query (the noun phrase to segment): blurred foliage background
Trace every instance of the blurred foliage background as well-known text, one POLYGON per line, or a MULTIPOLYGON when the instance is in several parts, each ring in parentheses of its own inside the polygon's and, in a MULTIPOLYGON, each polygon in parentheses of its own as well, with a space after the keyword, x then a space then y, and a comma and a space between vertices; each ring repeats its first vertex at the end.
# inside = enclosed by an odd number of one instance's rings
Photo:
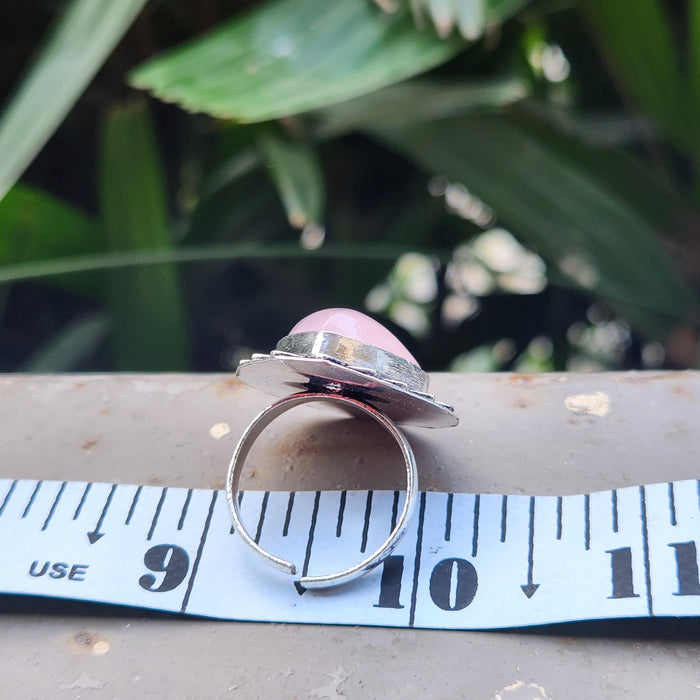
POLYGON ((341 305, 363 309, 391 327, 428 370, 586 370, 698 366, 700 274, 700 0, 71 0, 6 2, 0 10, 0 94, 5 98, 0 120, 0 371, 229 370, 252 351, 269 351, 299 318, 319 308, 341 305))

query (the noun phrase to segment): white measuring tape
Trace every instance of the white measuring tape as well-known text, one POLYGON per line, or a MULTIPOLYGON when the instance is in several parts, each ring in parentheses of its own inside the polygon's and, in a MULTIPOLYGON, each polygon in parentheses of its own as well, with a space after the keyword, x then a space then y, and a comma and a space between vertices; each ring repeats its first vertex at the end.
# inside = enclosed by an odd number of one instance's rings
MULTIPOLYGON (((635 617, 700 615, 700 585, 697 544, 700 540, 700 481, 682 481, 560 497, 453 494, 427 492, 420 495, 418 515, 397 549, 375 572, 343 588, 304 591, 257 560, 232 531, 225 496, 221 491, 96 483, 21 480, 0 480, 0 593, 30 595, 92 601, 224 619, 454 629, 483 629, 525 626, 567 621, 635 617)), ((265 548, 301 563, 305 574, 339 567, 386 539, 404 497, 398 492, 248 492, 243 495, 242 515, 265 548)))

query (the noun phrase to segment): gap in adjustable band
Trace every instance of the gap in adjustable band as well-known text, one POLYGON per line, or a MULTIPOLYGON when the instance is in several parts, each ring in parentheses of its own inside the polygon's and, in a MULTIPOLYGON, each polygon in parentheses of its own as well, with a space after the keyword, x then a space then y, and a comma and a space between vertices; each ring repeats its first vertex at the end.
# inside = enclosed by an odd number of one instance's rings
MULTIPOLYGON (((234 523, 239 535, 252 550, 274 567, 290 573, 300 570, 298 566, 282 558, 279 552, 268 551, 264 535, 261 540, 262 514, 256 531, 252 523, 244 521, 240 510, 238 496, 243 472, 253 464, 251 457, 252 450, 265 431, 276 425, 285 414, 308 403, 348 408, 365 415, 373 422, 379 423, 379 429, 384 432, 393 444, 394 455, 398 446, 404 468, 406 497, 393 529, 388 528, 381 543, 358 553, 356 557, 348 555, 351 562, 339 570, 328 572, 328 568, 321 562, 313 570, 321 569, 325 573, 308 575, 311 547, 316 523, 320 493, 317 489, 311 519, 311 523, 300 583, 305 587, 324 587, 348 582, 368 572, 388 556, 405 533, 416 502, 417 486, 417 476, 415 460, 411 447, 403 434, 391 420, 371 407, 344 396, 302 393, 289 396, 269 406, 254 419, 240 440, 230 464, 227 480, 227 498, 234 523)), ((330 438, 330 444, 316 449, 337 455, 338 430, 334 430, 330 438)), ((375 454, 371 457, 374 468, 380 470, 384 467, 376 458, 375 454)), ((353 459, 356 467, 358 446, 357 440, 350 445, 355 454, 353 459)), ((265 507, 270 493, 266 492, 263 501, 265 507)), ((299 480, 304 481, 304 475, 299 475, 299 480)), ((351 421, 357 425, 361 421, 351 421)))

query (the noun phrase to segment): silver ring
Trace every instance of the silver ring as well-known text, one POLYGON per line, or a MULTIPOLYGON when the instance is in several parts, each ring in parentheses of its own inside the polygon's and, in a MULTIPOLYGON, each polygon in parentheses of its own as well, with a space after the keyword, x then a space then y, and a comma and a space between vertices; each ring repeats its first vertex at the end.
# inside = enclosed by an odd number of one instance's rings
POLYGON ((248 546, 264 560, 288 574, 297 575, 298 569, 293 563, 262 549, 247 531, 241 519, 238 501, 239 485, 242 469, 253 443, 273 420, 295 406, 310 402, 325 401, 372 418, 388 431, 400 446, 406 469, 406 498, 402 512, 387 540, 371 555, 354 566, 335 573, 313 576, 302 570, 300 584, 307 588, 317 588, 349 582, 375 568, 391 553, 405 533, 415 507, 418 484, 415 458, 409 444, 395 423, 433 428, 455 426, 459 422, 452 407, 438 401, 428 392, 429 378, 399 340, 377 322, 361 313, 347 309, 327 309, 303 318, 268 354, 254 354, 250 360, 240 360, 236 375, 243 383, 282 398, 262 411, 248 427, 239 442, 229 465, 226 487, 228 502, 234 527, 248 546))
POLYGON ((255 441, 270 423, 287 411, 302 404, 321 401, 340 404, 344 408, 360 412, 376 421, 395 439, 401 450, 406 470, 406 497, 403 508, 394 528, 384 543, 369 556, 353 566, 338 572, 312 576, 302 575, 298 581, 304 588, 318 588, 343 584, 358 578, 378 566, 395 548, 406 532, 415 507, 418 484, 416 464, 413 452, 405 436, 389 418, 362 401, 341 394, 303 392, 290 395, 268 406, 252 421, 239 441, 229 465, 226 483, 227 499, 235 530, 252 551, 279 570, 295 576, 300 570, 295 564, 263 549, 248 532, 242 520, 238 501, 239 485, 244 464, 255 441))

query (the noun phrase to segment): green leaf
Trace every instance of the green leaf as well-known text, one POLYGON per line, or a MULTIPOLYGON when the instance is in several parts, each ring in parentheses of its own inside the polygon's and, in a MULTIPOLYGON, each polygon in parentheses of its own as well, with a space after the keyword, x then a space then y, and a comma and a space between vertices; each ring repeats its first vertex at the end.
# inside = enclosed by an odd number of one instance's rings
POLYGON ((689 0, 688 14, 689 38, 689 70, 691 89, 693 95, 696 113, 700 114, 700 0, 689 0))
POLYGON ((0 199, 10 189, 61 122, 143 6, 147 0, 73 0, 53 27, 33 66, 20 85, 0 119, 0 199))
MULTIPOLYGON (((650 228, 670 238, 682 233, 678 226, 680 219, 692 220, 698 216, 691 209, 691 205, 667 180, 664 173, 656 173, 625 150, 617 150, 605 141, 601 142, 590 138, 595 125, 587 125, 570 113, 566 117, 564 111, 547 103, 528 100, 520 105, 526 109, 527 120, 523 122, 532 138, 549 143, 563 158, 567 158, 593 173, 600 187, 614 191, 616 196, 621 198, 626 206, 631 208, 644 217, 650 228)), ((599 133, 604 130, 598 126, 599 133)))
MULTIPOLYGON (((0 267, 50 258, 58 258, 99 252, 102 245, 100 228, 96 222, 69 205, 40 190, 18 185, 14 186, 0 202, 0 267)), ((63 277, 61 284, 76 291, 98 296, 101 286, 97 277, 63 277)))
MULTIPOLYGON (((134 86, 151 91, 163 100, 176 102, 187 109, 246 122, 264 121, 312 110, 366 93, 425 71, 448 60, 465 47, 464 39, 455 36, 443 41, 432 33, 416 31, 406 7, 388 16, 367 0, 276 0, 264 4, 250 13, 227 22, 209 34, 137 68, 129 77, 134 86)), ((497 4, 505 7, 503 18, 520 2, 502 0, 497 4)))
POLYGON ((495 372, 502 368, 496 358, 493 344, 482 345, 456 357, 451 363, 449 367, 449 372, 459 372, 463 373, 470 372, 495 372))
POLYGON ((77 370, 82 362, 92 354, 106 339, 110 324, 108 316, 104 313, 98 313, 77 320, 67 326, 29 358, 22 367, 22 371, 40 373, 68 372, 77 370))
POLYGON ((199 196, 202 199, 229 185, 234 181, 245 178, 255 171, 261 164, 262 155, 256 143, 257 126, 243 125, 233 122, 219 122, 219 129, 211 149, 203 165, 202 180, 199 196))
POLYGON ((288 224, 277 192, 268 172, 263 167, 263 154, 257 142, 258 125, 243 125, 228 121, 219 123, 219 130, 202 166, 200 183, 194 198, 195 204, 184 226, 184 232, 179 244, 187 246, 228 241, 258 240, 263 241, 278 232, 288 233, 288 224))
POLYGON ((353 261, 363 263, 367 261, 379 261, 392 262, 405 252, 417 252, 448 262, 451 257, 451 251, 420 248, 414 245, 356 244, 328 244, 317 250, 308 250, 295 243, 269 243, 262 245, 258 242, 191 246, 172 248, 107 252, 102 254, 53 259, 0 267, 0 283, 34 279, 45 279, 73 274, 99 271, 122 272, 133 268, 146 270, 160 266, 170 266, 174 263, 210 263, 225 260, 263 260, 267 259, 290 260, 338 260, 344 262, 353 261))
POLYGON ((395 128, 419 122, 438 120, 482 108, 503 107, 527 96, 527 84, 521 80, 509 77, 486 80, 453 80, 449 81, 420 79, 405 81, 342 103, 325 108, 314 115, 320 119, 318 133, 324 138, 334 137, 359 128, 395 128))
POLYGON ((324 190, 322 174, 316 153, 308 143, 286 136, 271 126, 260 130, 258 143, 270 167, 271 173, 285 208, 289 222, 295 228, 302 229, 311 224, 321 224, 324 200, 324 190))
MULTIPOLYGON (((106 117, 102 132, 99 189, 102 215, 109 249, 116 251, 171 250, 172 244, 168 221, 163 173, 149 116, 145 105, 139 102, 112 110, 106 117)), ((174 265, 163 264, 152 268, 114 269, 108 277, 110 306, 113 317, 115 361, 118 369, 152 371, 181 370, 186 367, 184 319, 177 269, 174 265)))
MULTIPOLYGON (((616 163, 616 176, 622 179, 619 189, 607 173, 614 154, 610 152, 599 153, 567 137, 532 124, 522 115, 489 116, 470 115, 429 124, 382 132, 382 136, 399 151, 416 160, 431 173, 439 173, 466 186, 495 210, 501 223, 543 255, 550 262, 550 280, 555 277, 605 297, 622 309, 628 309, 638 330, 652 337, 668 330, 673 324, 697 318, 697 301, 670 262, 656 236, 662 232, 644 214, 644 203, 636 207, 630 194, 634 182, 643 177, 626 157, 616 163)), ((663 186, 658 188, 657 207, 668 203, 663 186)), ((668 212, 667 219, 671 221, 675 212, 668 212)))
POLYGON ((667 136, 673 142, 697 156, 700 152, 700 134, 697 127, 699 114, 686 81, 681 73, 679 57, 669 21, 662 3, 657 0, 584 0, 581 6, 622 93, 629 95, 667 136))
MULTIPOLYGON (((226 241, 263 241, 278 232, 288 233, 288 224, 277 194, 267 174, 259 168, 242 176, 230 178, 226 183, 214 181, 212 191, 205 192, 199 201, 189 221, 183 241, 189 249, 191 246, 226 241), (230 206, 235 201, 237 206, 230 206)), ((256 148, 255 160, 259 163, 261 155, 256 148)))

